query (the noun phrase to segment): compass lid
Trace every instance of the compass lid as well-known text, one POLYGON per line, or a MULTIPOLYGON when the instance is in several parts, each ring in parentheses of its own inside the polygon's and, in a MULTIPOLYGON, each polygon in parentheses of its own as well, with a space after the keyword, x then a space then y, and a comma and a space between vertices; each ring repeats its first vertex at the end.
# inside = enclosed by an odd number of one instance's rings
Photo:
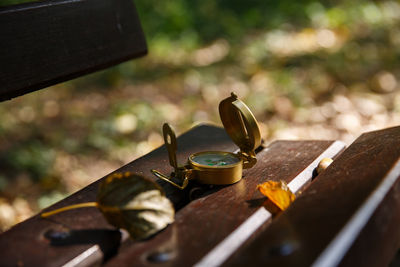
POLYGON ((219 105, 219 109, 220 117, 226 131, 233 141, 240 149, 242 153, 249 155, 253 155, 255 150, 261 143, 261 136, 258 124, 256 119, 248 107, 238 98, 236 94, 232 92, 231 96, 221 101, 219 105))

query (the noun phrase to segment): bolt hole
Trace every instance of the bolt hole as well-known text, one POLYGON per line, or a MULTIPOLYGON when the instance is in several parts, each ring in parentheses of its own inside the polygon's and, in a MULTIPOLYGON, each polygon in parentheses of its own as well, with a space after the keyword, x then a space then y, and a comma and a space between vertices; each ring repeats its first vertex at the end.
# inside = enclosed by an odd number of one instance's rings
POLYGON ((43 234, 45 238, 51 241, 52 242, 57 242, 62 241, 67 239, 71 236, 71 232, 67 229, 63 229, 59 230, 49 229, 43 234))
POLYGON ((287 242, 270 248, 268 252, 269 252, 269 255, 274 256, 287 256, 293 253, 298 247, 297 243, 287 242))
POLYGON ((171 252, 162 252, 156 251, 158 252, 153 252, 151 253, 146 257, 147 261, 154 263, 161 263, 166 262, 172 259, 173 255, 171 252))

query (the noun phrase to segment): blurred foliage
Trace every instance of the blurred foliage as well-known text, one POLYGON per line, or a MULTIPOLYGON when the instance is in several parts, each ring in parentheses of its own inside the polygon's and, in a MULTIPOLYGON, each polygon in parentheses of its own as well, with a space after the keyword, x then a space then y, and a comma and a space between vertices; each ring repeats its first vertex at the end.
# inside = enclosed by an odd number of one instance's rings
POLYGON ((38 0, 1 0, 0 3, 0 7, 5 7, 13 5, 21 4, 25 3, 34 2, 40 1, 38 0))
MULTIPOLYGON (((400 124, 399 62, 400 54, 400 5, 398 1, 245 1, 175 0, 171 1, 137 0, 136 4, 149 46, 149 55, 81 78, 11 100, 0 104, 0 227, 6 228, 115 169, 162 144, 160 126, 168 120, 180 133, 189 129, 194 122, 209 121, 219 123, 218 102, 234 91, 248 104, 260 122, 264 139, 341 139, 349 143, 362 132, 400 124)), ((2 1, 1 5, 16 3, 22 1, 2 1)))

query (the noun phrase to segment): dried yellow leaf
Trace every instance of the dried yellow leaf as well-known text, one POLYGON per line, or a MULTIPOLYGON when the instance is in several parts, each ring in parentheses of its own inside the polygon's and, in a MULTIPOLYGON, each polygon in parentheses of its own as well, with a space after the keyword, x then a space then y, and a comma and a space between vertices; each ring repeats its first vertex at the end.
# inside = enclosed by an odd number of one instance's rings
POLYGON ((161 230, 174 221, 174 209, 172 203, 165 196, 163 191, 160 186, 154 182, 139 175, 128 173, 117 173, 106 178, 99 186, 99 191, 97 197, 98 207, 109 223, 117 227, 126 229, 130 234, 133 239, 144 239, 161 230))
POLYGON ((126 229, 132 238, 136 240, 144 239, 154 234, 163 229, 174 221, 174 215, 175 213, 173 205, 165 195, 161 187, 153 181, 129 172, 123 173, 115 173, 109 176, 100 183, 96 202, 80 203, 68 206, 41 214, 41 217, 46 218, 55 214, 72 209, 88 207, 97 207, 102 213, 108 222, 116 227, 126 229))
POLYGON ((269 198, 274 204, 282 210, 286 210, 295 199, 295 195, 291 192, 287 185, 284 181, 278 181, 280 182, 270 180, 262 184, 257 185, 257 189, 265 196, 269 198))

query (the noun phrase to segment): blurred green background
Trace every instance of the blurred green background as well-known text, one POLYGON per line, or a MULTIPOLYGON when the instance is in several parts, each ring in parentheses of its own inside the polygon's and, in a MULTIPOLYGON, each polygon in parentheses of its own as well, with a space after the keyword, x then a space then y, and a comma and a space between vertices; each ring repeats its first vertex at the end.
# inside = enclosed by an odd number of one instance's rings
MULTIPOLYGON (((339 139, 349 143, 363 132, 400 124, 400 94, 399 87, 400 63, 400 1, 298 1, 178 0, 167 1, 135 0, 149 47, 149 55, 106 70, 20 97, 0 104, 0 229, 4 230, 66 196, 162 144, 161 125, 166 121, 174 125, 178 133, 188 130, 195 123, 206 121, 220 123, 217 109, 219 101, 234 91, 246 102, 259 120, 263 136, 269 142, 276 139, 339 139)), ((2 0, 1 6, 25 1, 2 0)))

